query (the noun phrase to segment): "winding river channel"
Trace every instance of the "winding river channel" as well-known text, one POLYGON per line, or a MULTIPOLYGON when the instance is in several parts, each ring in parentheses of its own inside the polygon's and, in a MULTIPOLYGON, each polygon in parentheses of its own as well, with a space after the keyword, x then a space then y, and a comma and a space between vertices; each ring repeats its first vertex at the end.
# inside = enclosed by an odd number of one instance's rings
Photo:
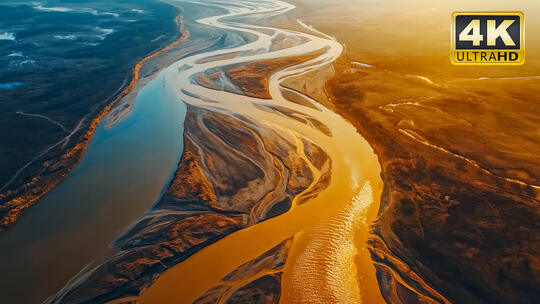
POLYGON ((260 19, 264 20, 290 12, 295 6, 281 1, 228 1, 226 5, 220 1, 204 1, 204 5, 213 5, 228 10, 226 14, 200 19, 199 23, 226 30, 240 32, 257 37, 248 43, 234 48, 216 50, 189 57, 176 62, 167 76, 168 85, 178 87, 178 97, 187 103, 219 112, 244 116, 258 122, 259 133, 264 134, 267 128, 298 142, 306 141, 315 143, 324 149, 332 161, 331 182, 328 188, 315 198, 301 205, 294 205, 287 213, 235 233, 205 248, 160 276, 154 284, 143 293, 140 303, 158 303, 166 299, 178 303, 192 302, 207 289, 218 284, 221 277, 239 265, 261 254, 286 238, 297 235, 285 269, 281 302, 286 303, 382 303, 370 257, 366 248, 369 226, 376 216, 382 184, 379 176, 380 170, 376 156, 370 146, 347 121, 307 96, 297 96, 309 101, 314 107, 305 106, 288 100, 283 96, 286 89, 280 84, 289 77, 302 77, 306 72, 325 67, 339 57, 344 48, 339 42, 306 26, 302 32, 268 26, 254 25, 250 21, 260 19), (315 58, 273 74, 269 80, 270 99, 260 99, 204 87, 193 81, 198 74, 208 70, 257 61, 310 54, 318 54, 315 58), (262 110, 256 105, 277 105, 319 120, 329 128, 330 134, 286 116, 262 110), (279 50, 271 50, 273 38, 279 35, 298 38, 299 43, 279 50), (224 59, 227 54, 236 54, 232 58, 224 59))
MULTIPOLYGON (((204 8, 204 12, 219 12, 219 15, 200 18, 196 21, 203 29, 246 38, 245 44, 232 39, 218 48, 210 48, 182 58, 163 70, 138 92, 134 110, 127 118, 109 129, 101 123, 87 150, 83 160, 72 174, 28 212, 0 241, 2 269, 10 269, 11 287, 6 299, 19 299, 26 290, 36 290, 34 297, 22 299, 32 302, 47 295, 91 261, 106 256, 109 243, 157 201, 170 182, 182 153, 182 138, 186 104, 227 115, 243 116, 257 123, 252 126, 261 136, 271 131, 297 144, 299 154, 315 173, 315 182, 306 191, 311 191, 321 174, 304 153, 302 147, 306 142, 315 144, 326 152, 331 161, 331 179, 327 188, 301 205, 295 200, 288 212, 236 232, 204 248, 159 276, 136 300, 141 303, 190 303, 211 287, 218 285, 223 276, 243 263, 258 256, 282 241, 295 236, 283 274, 281 303, 383 303, 366 242, 369 235, 370 223, 376 218, 382 187, 379 163, 371 147, 350 123, 309 96, 282 86, 285 80, 293 78, 309 82, 308 73, 327 67, 341 55, 343 47, 338 41, 299 22, 288 30, 266 21, 292 14, 295 5, 275 0, 200 1, 178 1, 178 4, 204 8), (241 93, 206 87, 196 81, 197 76, 209 70, 225 70, 231 66, 302 55, 310 58, 269 75, 269 98, 250 97, 241 93), (269 107, 276 106, 323 123, 326 131, 288 116, 262 109, 260 105, 269 107), (277 37, 289 37, 293 42, 275 46, 277 37)), ((186 17, 186 29, 195 28, 186 17)))

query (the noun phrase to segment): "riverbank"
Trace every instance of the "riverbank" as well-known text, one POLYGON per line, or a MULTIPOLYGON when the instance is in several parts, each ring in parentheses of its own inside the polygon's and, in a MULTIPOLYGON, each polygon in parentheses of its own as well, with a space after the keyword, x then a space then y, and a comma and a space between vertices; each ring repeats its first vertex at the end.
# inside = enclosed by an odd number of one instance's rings
POLYGON ((184 29, 183 21, 183 17, 180 12, 176 19, 178 26, 179 37, 174 41, 163 48, 143 58, 136 63, 131 73, 131 80, 113 100, 101 110, 97 116, 91 120, 88 125, 86 133, 82 137, 80 141, 60 156, 44 163, 42 173, 33 179, 18 190, 5 193, 0 195, 0 234, 17 220, 26 210, 40 199, 70 174, 83 158, 85 150, 96 131, 98 125, 108 113, 112 110, 114 106, 134 89, 139 79, 139 74, 141 69, 145 63, 162 55, 183 43, 189 38, 189 32, 184 29))

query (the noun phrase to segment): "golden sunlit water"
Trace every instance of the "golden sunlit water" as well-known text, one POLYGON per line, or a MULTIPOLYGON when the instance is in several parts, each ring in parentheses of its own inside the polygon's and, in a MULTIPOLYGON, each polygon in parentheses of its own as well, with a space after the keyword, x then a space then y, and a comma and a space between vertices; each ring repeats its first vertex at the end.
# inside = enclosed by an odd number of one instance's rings
MULTIPOLYGON (((380 196, 381 184, 377 160, 367 142, 359 140, 358 135, 351 126, 343 122, 334 125, 343 133, 329 139, 336 142, 324 145, 331 156, 341 156, 332 160, 332 185, 313 200, 297 206, 285 214, 235 233, 202 250, 190 258, 174 267, 159 278, 140 298, 140 303, 158 303, 162 301, 174 299, 177 303, 187 303, 194 300, 208 289, 219 284, 221 278, 236 267, 268 250, 283 240, 295 235, 295 241, 284 273, 283 294, 283 303, 312 301, 333 299, 332 295, 305 294, 304 290, 329 290, 316 284, 312 280, 318 278, 323 285, 332 282, 332 275, 338 275, 348 281, 348 276, 358 276, 350 269, 329 269, 344 264, 350 267, 355 264, 355 252, 361 255, 359 268, 364 281, 368 281, 369 290, 357 296, 380 300, 375 279, 374 268, 367 252, 360 241, 355 244, 354 234, 362 235, 355 240, 366 241, 369 221, 374 219, 376 209, 370 207, 373 202, 378 202, 380 196), (306 248, 313 248, 322 244, 329 247, 316 248, 316 259, 305 261, 306 248), (343 150, 337 142, 347 143, 343 150), (358 214, 362 215, 362 221, 355 219, 358 214), (369 212, 370 218, 363 217, 369 212), (306 275, 311 279, 306 281, 306 275)), ((288 121, 279 121, 280 126, 287 126, 288 121)), ((364 303, 374 303, 372 300, 364 303)))

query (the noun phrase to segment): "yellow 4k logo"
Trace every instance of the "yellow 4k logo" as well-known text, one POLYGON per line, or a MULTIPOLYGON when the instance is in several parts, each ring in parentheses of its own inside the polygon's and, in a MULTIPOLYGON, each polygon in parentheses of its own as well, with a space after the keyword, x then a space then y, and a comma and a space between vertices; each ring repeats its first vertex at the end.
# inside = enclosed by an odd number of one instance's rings
POLYGON ((524 17, 522 12, 457 12, 452 15, 452 64, 467 65, 473 64, 480 65, 498 64, 515 65, 524 63, 524 17))

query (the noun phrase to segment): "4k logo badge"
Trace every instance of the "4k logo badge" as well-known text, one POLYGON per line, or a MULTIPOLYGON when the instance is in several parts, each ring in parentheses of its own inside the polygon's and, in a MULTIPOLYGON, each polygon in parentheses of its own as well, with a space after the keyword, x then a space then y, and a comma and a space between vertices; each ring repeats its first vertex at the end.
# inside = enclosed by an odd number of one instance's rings
POLYGON ((451 59, 453 64, 462 65, 519 65, 524 63, 524 16, 522 12, 455 12, 452 16, 452 55, 451 59))

